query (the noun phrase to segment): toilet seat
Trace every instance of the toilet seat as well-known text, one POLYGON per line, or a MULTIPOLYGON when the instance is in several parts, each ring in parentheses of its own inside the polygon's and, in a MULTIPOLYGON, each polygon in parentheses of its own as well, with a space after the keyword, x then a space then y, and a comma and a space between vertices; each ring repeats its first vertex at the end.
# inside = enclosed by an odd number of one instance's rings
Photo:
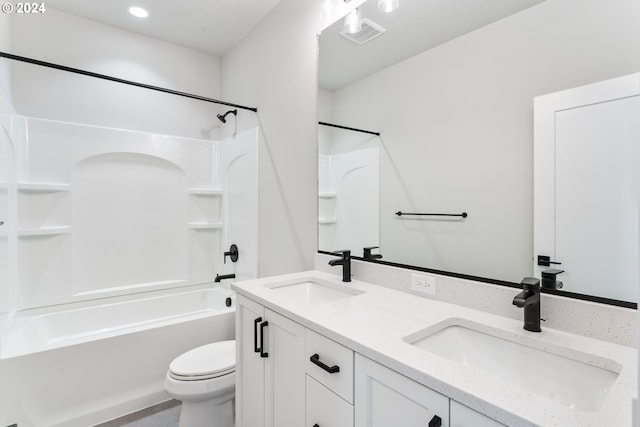
POLYGON ((235 372, 235 362, 236 358, 235 349, 235 340, 230 340, 213 343, 198 347, 183 354, 172 361, 169 367, 168 375, 172 378, 179 381, 200 381, 220 377, 235 372))

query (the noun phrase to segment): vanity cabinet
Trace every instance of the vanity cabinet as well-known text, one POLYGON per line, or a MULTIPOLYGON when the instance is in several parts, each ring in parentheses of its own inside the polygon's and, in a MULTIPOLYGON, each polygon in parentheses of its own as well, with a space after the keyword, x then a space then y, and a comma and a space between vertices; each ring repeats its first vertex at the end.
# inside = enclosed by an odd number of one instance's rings
POLYGON ((501 427, 501 424, 372 360, 365 357, 344 346, 238 294, 236 320, 237 354, 236 385, 236 427, 378 427, 382 426, 423 427, 501 427))
POLYGON ((236 423, 238 427, 299 427, 305 425, 305 328, 298 324, 238 294, 236 322, 237 350, 236 391, 236 423))
POLYGON ((434 391, 363 356, 356 354, 355 361, 355 399, 357 403, 355 407, 355 427, 395 426, 412 427, 449 427, 449 398, 434 391))

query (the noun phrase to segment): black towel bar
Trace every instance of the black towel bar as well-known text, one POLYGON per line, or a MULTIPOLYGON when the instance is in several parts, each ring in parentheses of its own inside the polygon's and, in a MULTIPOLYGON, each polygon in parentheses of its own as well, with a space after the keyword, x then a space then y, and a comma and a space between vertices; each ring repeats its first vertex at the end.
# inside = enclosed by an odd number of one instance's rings
POLYGON ((465 218, 469 215, 465 212, 460 213, 462 214, 454 214, 432 213, 408 213, 400 211, 394 213, 398 216, 410 215, 425 216, 439 216, 456 217, 460 217, 465 218))

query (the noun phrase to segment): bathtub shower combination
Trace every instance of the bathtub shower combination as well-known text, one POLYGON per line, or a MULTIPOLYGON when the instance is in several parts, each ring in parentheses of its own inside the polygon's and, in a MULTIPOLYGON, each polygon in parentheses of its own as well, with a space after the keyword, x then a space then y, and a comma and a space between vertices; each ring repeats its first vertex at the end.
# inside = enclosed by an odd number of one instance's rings
POLYGON ((214 283, 215 275, 233 273, 240 277, 256 277, 257 262, 257 128, 218 142, 6 115, 1 117, 3 132, 0 136, 0 261, 0 358, 15 382, 19 400, 35 425, 84 425, 94 418, 107 419, 164 399, 163 379, 171 359, 197 345, 233 338, 234 296, 226 284, 214 283), (223 263, 223 254, 233 242, 240 250, 238 263, 223 263))

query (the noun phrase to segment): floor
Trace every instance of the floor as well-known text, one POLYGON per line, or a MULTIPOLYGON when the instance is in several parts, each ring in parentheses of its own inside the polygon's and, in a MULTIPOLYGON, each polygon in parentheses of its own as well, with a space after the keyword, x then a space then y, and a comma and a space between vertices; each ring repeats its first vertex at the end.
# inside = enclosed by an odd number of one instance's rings
POLYGON ((94 426, 95 427, 177 427, 181 407, 179 401, 174 400, 170 400, 122 417, 94 426))

